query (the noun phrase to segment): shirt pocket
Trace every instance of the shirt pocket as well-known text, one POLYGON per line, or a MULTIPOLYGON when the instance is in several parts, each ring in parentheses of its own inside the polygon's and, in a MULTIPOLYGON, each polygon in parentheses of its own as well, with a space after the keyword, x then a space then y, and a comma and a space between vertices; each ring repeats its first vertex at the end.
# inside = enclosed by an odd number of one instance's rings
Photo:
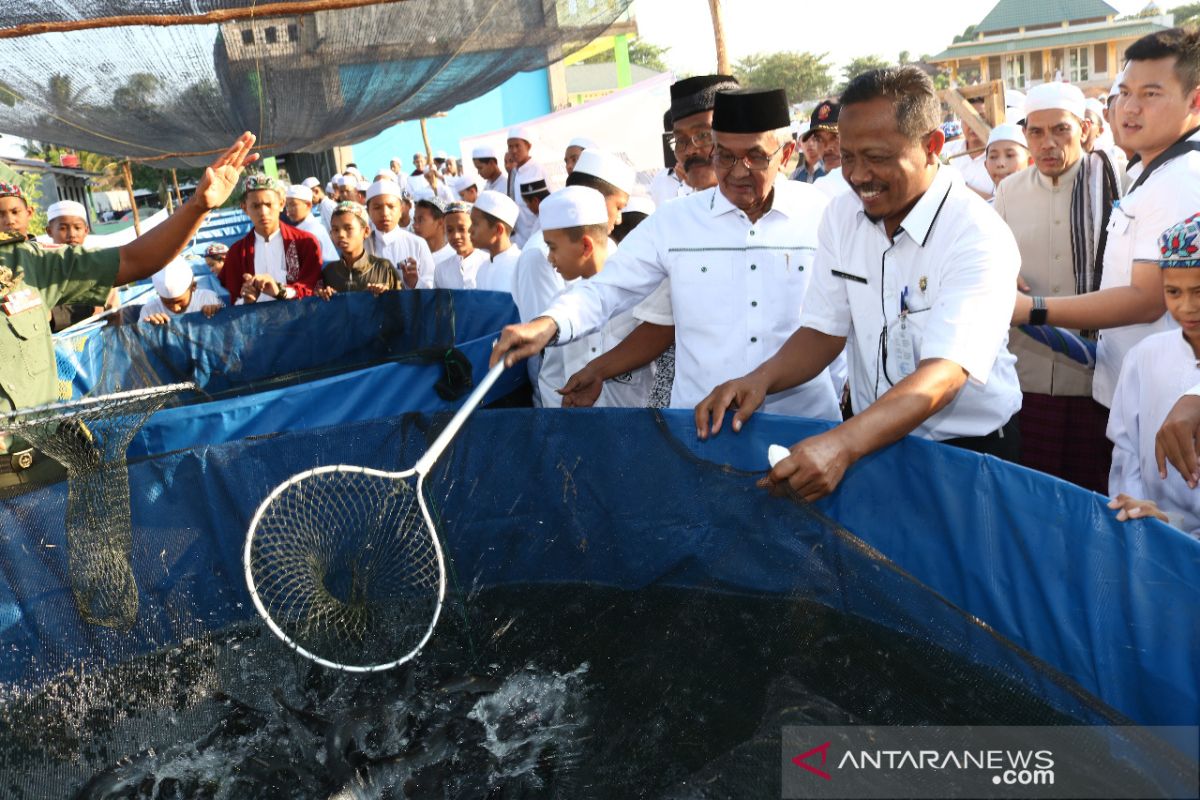
POLYGON ((45 307, 39 304, 38 306, 6 318, 8 326, 14 335, 13 345, 19 354, 19 362, 29 376, 40 377, 50 368, 47 343, 49 337, 48 322, 45 318, 45 307))
POLYGON ((677 252, 670 254, 669 267, 673 307, 680 312, 676 319, 677 324, 699 326, 718 324, 727 324, 733 321, 737 302, 733 295, 737 282, 735 271, 734 257, 742 254, 719 251, 701 251, 697 252, 677 252))

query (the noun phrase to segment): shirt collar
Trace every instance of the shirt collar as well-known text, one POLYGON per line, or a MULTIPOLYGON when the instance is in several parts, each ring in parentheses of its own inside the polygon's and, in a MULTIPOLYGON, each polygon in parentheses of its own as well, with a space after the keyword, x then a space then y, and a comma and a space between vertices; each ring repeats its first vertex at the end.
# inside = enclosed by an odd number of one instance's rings
MULTIPOLYGON (((897 229, 896 234, 903 230, 918 246, 925 247, 932 228, 949 194, 957 183, 962 184, 962 178, 956 169, 944 167, 939 167, 930 186, 908 213, 897 229)), ((865 213, 860 206, 859 213, 865 218, 865 213)), ((882 221, 873 223, 882 229, 882 221)))
MULTIPOLYGON (((759 220, 764 219, 777 211, 787 217, 794 217, 797 212, 794 205, 795 195, 786 188, 780 192, 781 185, 786 187, 786 183, 789 179, 780 173, 776 178, 774 187, 775 191, 771 209, 759 220)), ((742 213, 723 193, 719 186, 705 191, 713 192, 710 201, 710 214, 713 218, 732 212, 742 213)))
POLYGON ((386 233, 376 230, 372 233, 384 244, 392 244, 399 238, 403 229, 399 225, 397 227, 386 233))
POLYGON ((1040 172, 1034 164, 1031 168, 1035 171, 1035 179, 1039 187, 1049 190, 1073 187, 1074 180, 1078 171, 1081 167, 1084 158, 1090 157, 1088 153, 1083 153, 1080 158, 1065 171, 1058 179, 1059 182, 1057 187, 1054 186, 1051 179, 1040 172))
POLYGON ((371 267, 371 262, 365 247, 359 259, 353 263, 346 263, 344 258, 341 259, 342 263, 350 270, 354 272, 363 272, 367 270, 371 267))
POLYGON ((282 225, 281 225, 269 239, 265 238, 258 233, 257 230, 253 230, 254 235, 257 242, 268 244, 273 243, 281 237, 282 225))

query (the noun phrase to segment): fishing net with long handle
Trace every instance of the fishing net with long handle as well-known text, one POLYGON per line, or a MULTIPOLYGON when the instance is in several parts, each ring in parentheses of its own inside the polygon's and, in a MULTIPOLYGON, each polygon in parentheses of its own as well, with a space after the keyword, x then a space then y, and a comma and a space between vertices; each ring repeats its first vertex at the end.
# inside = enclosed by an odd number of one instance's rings
POLYGON ((81 616, 89 623, 126 631, 132 627, 138 612, 138 590, 130 562, 132 546, 130 495, 126 458, 127 447, 147 418, 178 393, 195 390, 194 383, 177 383, 171 385, 105 395, 9 412, 0 419, 0 432, 24 440, 65 467, 68 477, 68 495, 65 520, 70 584, 81 616))
POLYGON ((298 653, 326 667, 351 672, 374 672, 390 669, 411 660, 429 640, 440 616, 446 585, 446 569, 442 550, 422 489, 426 475, 504 370, 503 360, 489 372, 414 467, 398 474, 350 465, 324 466, 296 474, 273 490, 257 509, 249 527, 244 552, 245 578, 255 606, 273 633, 298 653))

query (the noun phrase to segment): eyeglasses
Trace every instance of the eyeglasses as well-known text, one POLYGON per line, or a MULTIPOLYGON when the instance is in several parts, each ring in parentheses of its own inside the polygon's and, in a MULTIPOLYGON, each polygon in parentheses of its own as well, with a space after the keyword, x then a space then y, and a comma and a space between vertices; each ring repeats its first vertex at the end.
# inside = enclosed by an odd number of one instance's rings
POLYGON ((690 144, 702 149, 711 147, 714 141, 712 130, 706 130, 692 136, 669 136, 667 142, 670 147, 677 152, 685 150, 690 144))
POLYGON ((767 169, 775 156, 785 147, 787 143, 783 143, 776 150, 769 154, 755 153, 739 157, 727 151, 718 151, 714 153, 713 159, 715 164, 722 169, 729 170, 741 161, 750 171, 762 171, 767 169))

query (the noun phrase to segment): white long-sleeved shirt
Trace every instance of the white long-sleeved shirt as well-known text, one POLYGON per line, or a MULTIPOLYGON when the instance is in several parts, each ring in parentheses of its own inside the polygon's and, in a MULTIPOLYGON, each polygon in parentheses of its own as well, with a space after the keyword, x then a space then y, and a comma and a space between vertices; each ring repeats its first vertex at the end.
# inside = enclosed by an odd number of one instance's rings
POLYGON ((477 289, 477 276, 480 268, 488 263, 490 256, 486 251, 475 249, 466 258, 455 253, 453 258, 445 258, 438 261, 435 270, 435 288, 442 289, 477 289))
MULTIPOLYGON (((590 333, 649 295, 668 277, 676 332, 676 370, 670 406, 678 408, 694 407, 719 383, 747 374, 777 352, 799 325, 817 245, 817 229, 827 203, 825 195, 812 187, 782 178, 775 183, 771 210, 753 223, 715 187, 665 204, 627 236, 600 274, 571 288, 545 312, 558 323, 561 344, 590 333)), ((767 398, 763 411, 840 421, 839 406, 826 370, 811 381, 767 398)))
POLYGON ((301 221, 295 224, 296 228, 311 233, 317 238, 320 250, 321 263, 328 263, 338 260, 340 256, 330 237, 329 232, 312 212, 301 221))
POLYGON ((406 230, 397 228, 384 234, 376 230, 366 239, 365 248, 367 253, 390 261, 403 282, 403 264, 410 258, 417 262, 418 270, 418 282, 415 288, 433 288, 435 268, 434 258, 425 240, 406 230))
POLYGON ((1171 467, 1165 480, 1159 477, 1155 453, 1155 438, 1171 409, 1184 394, 1200 393, 1200 386, 1193 386, 1200 377, 1200 363, 1192 347, 1178 329, 1150 335, 1130 350, 1126 356, 1112 401, 1107 433, 1114 446, 1108 493, 1113 496, 1123 493, 1135 498, 1154 501, 1171 519, 1171 523, 1194 536, 1200 536, 1200 489, 1190 489, 1181 475, 1171 467))
POLYGON ((521 248, 512 243, 508 248, 490 259, 486 264, 482 265, 478 271, 476 279, 476 288, 482 290, 503 292, 513 295, 518 263, 521 253, 521 248))

